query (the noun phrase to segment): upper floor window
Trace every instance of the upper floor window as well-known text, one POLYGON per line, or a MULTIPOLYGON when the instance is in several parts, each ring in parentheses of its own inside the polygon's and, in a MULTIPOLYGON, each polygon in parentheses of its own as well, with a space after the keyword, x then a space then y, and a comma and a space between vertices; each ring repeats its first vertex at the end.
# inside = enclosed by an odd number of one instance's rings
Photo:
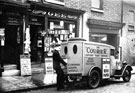
POLYGON ((103 0, 91 0, 91 4, 92 10, 96 10, 95 9, 99 10, 103 10, 103 0))
POLYGON ((43 2, 48 2, 57 4, 64 5, 65 5, 64 0, 43 0, 43 2))
POLYGON ((130 10, 129 13, 129 24, 133 24, 135 21, 135 15, 134 11, 130 10))

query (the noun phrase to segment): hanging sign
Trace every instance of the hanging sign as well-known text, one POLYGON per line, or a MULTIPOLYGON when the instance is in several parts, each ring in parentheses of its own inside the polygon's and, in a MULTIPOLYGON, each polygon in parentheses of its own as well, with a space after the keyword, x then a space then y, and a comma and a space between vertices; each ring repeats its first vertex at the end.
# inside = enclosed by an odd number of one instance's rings
POLYGON ((21 66, 21 76, 27 75, 31 75, 32 74, 31 67, 30 55, 20 55, 20 60, 21 64, 20 62, 21 66))

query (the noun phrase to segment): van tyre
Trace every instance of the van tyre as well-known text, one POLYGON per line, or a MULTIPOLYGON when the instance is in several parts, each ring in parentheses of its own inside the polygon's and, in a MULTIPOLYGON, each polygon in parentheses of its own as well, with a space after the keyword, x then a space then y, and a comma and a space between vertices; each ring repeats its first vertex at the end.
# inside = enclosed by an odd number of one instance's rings
POLYGON ((126 68, 122 77, 123 79, 123 81, 128 82, 130 81, 131 77, 131 70, 130 70, 126 68))
POLYGON ((88 78, 88 87, 93 89, 98 87, 100 84, 101 80, 101 76, 99 72, 100 71, 94 70, 92 70, 89 77, 88 78))

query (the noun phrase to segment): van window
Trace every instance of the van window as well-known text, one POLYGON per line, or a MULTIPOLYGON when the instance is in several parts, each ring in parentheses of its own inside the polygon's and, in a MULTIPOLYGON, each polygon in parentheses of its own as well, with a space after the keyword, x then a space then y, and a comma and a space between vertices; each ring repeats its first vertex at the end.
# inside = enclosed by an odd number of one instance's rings
POLYGON ((74 45, 73 48, 73 53, 76 54, 77 52, 77 45, 74 45))
POLYGON ((65 46, 64 49, 64 53, 67 54, 68 50, 67 46, 65 46))
POLYGON ((113 56, 115 56, 115 50, 113 49, 110 50, 110 55, 113 56))

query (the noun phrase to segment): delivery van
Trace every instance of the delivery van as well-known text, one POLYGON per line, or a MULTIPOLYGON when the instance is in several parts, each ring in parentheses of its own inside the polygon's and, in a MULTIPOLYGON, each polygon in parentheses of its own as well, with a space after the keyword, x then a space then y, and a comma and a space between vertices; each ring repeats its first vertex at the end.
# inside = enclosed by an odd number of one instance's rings
POLYGON ((89 42, 84 39, 80 38, 72 38, 67 41, 62 43, 61 45, 61 49, 60 53, 63 59, 67 61, 67 69, 66 73, 69 79, 73 81, 79 81, 86 80, 90 88, 96 88, 100 85, 101 81, 101 80, 113 78, 119 79, 122 77, 125 82, 126 82, 130 81, 131 75, 131 70, 132 70, 131 66, 127 64, 122 62, 123 61, 118 61, 118 59, 115 59, 115 57, 117 53, 114 47, 110 45, 101 43, 93 42, 89 42))

